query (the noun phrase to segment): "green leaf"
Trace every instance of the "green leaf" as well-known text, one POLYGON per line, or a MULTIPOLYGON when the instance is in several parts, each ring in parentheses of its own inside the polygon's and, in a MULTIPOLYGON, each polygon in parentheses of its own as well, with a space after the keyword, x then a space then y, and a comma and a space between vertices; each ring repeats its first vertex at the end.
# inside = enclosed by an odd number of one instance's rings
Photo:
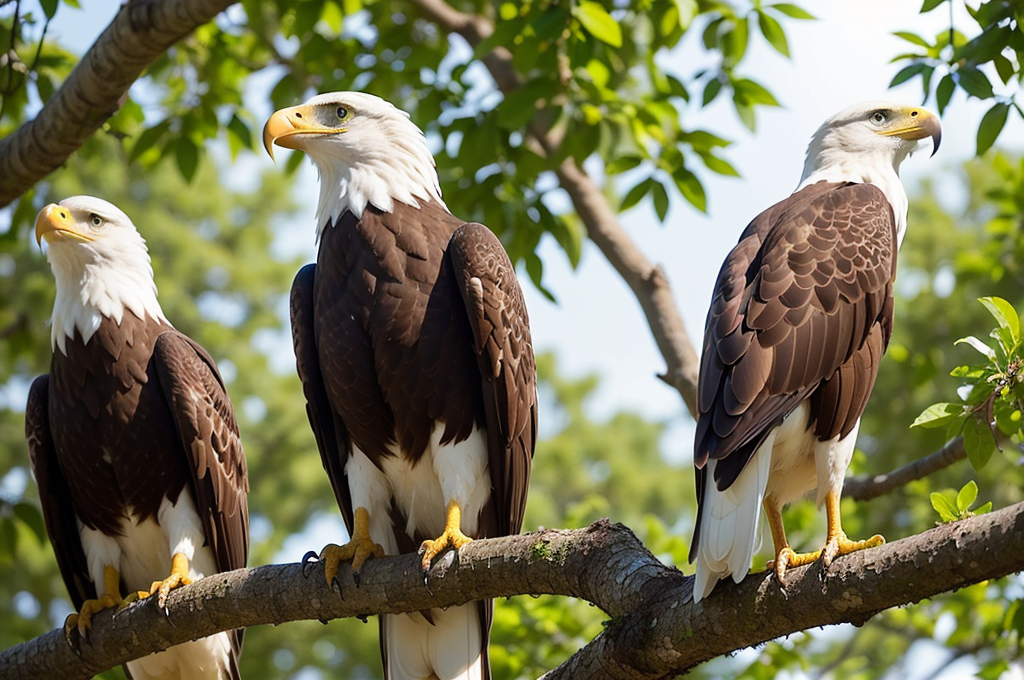
POLYGON ((930 11, 934 9, 947 0, 924 0, 922 7, 919 12, 919 14, 923 14, 930 11))
POLYGON ((591 0, 582 0, 577 7, 575 14, 585 29, 592 35, 599 40, 617 48, 622 46, 622 32, 619 24, 602 5, 591 0))
POLYGON ((169 128, 170 122, 166 120, 158 124, 143 131, 138 137, 132 148, 129 158, 130 163, 135 161, 146 151, 151 148, 161 140, 169 128))
POLYGON ((937 492, 933 492, 929 495, 932 507, 939 515, 943 523, 947 523, 955 521, 959 519, 956 507, 953 503, 941 493, 937 492))
POLYGON ((702 212, 707 212, 707 200, 705 190, 696 175, 684 167, 680 166, 672 175, 676 185, 683 197, 693 206, 702 212))
POLYGON ((997 103, 987 111, 980 122, 977 133, 977 143, 976 154, 980 156, 992 146, 1005 125, 1010 107, 1004 103, 997 103))
POLYGON ((929 48, 930 44, 923 38, 913 33, 902 31, 895 31, 893 35, 911 43, 922 47, 929 48))
POLYGON ((1001 80, 1005 84, 1009 84, 1011 78, 1013 78, 1015 74, 1015 69, 1013 63, 1006 57, 1000 54, 994 56, 992 62, 1001 80))
POLYGON ((954 345, 967 344, 991 360, 995 359, 996 355, 995 350, 990 347, 975 336, 968 336, 954 341, 954 345))
POLYGON ((240 149, 253 149, 253 144, 251 132, 247 125, 236 115, 233 115, 227 127, 229 143, 233 159, 240 149))
POLYGON ((970 95, 974 96, 980 99, 987 99, 992 97, 994 93, 991 84, 986 75, 977 68, 973 66, 962 66, 957 72, 958 81, 961 88, 970 95))
POLYGON ((978 488, 976 482, 971 480, 961 488, 957 495, 956 502, 956 506, 961 516, 965 516, 977 498, 978 492, 978 488))
POLYGON ((653 201, 655 210, 660 222, 664 223, 669 207, 669 199, 667 191, 662 183, 655 181, 653 188, 653 201))
POLYGON ((995 441, 991 431, 986 423, 977 418, 969 418, 965 424, 963 435, 965 451, 973 469, 979 471, 985 467, 995 449, 995 441))
POLYGON ((788 42, 781 24, 774 18, 762 11, 758 11, 758 21, 761 32, 765 38, 774 49, 787 58, 790 56, 788 42))
POLYGON ((781 106, 772 93, 763 86, 755 81, 744 78, 733 80, 733 87, 736 94, 744 103, 752 106, 754 105, 781 106))
POLYGON ((721 37, 721 50, 726 64, 734 66, 742 60, 746 52, 749 40, 749 35, 748 22, 746 18, 739 18, 732 29, 725 32, 721 37))
POLYGON ((816 17, 809 12, 798 6, 788 3, 780 3, 769 5, 765 8, 775 10, 782 14, 791 18, 805 20, 816 20, 816 17))
POLYGON ((39 0, 39 3, 45 15, 48 19, 52 19, 55 15, 57 11, 59 3, 59 0, 39 0))
POLYGON ((1012 305, 1003 298, 992 296, 979 298, 979 300, 989 311, 1002 329, 1008 331, 1014 347, 1018 345, 1020 341, 1020 324, 1018 315, 1012 305))
POLYGON ((199 156, 199 148, 192 140, 186 137, 180 137, 174 143, 174 148, 175 158, 178 168, 186 182, 191 182, 195 175, 198 166, 199 156))
POLYGON ((610 176, 619 174, 638 167, 642 162, 642 158, 637 155, 623 155, 612 159, 605 165, 605 173, 610 176))
POLYGON ((703 92, 702 101, 702 106, 708 106, 720 92, 722 87, 722 83, 720 79, 714 78, 707 83, 703 92))
POLYGON ((628 191, 619 208, 619 212, 624 212, 637 204, 647 193, 653 189, 654 179, 649 177, 640 182, 628 191))
POLYGON ((892 88, 923 72, 924 70, 929 68, 927 64, 923 62, 919 62, 906 66, 897 73, 887 87, 892 88))
POLYGON ((910 427, 922 427, 928 429, 941 427, 948 423, 953 421, 963 413, 963 406, 958 404, 944 402, 933 404, 925 409, 915 420, 910 427))
POLYGON ((981 515, 990 512, 993 506, 992 501, 989 501, 984 504, 972 512, 975 515, 981 515))
POLYGON ((38 540, 41 546, 47 544, 47 534, 44 521, 41 512, 36 506, 26 502, 19 502, 13 506, 14 515, 30 528, 38 540))
POLYGON ((955 82, 951 74, 946 74, 940 81, 936 89, 936 100, 940 116, 943 113, 951 98, 956 86, 955 82))
POLYGON ((728 176, 739 177, 740 173, 727 161, 709 152, 705 152, 700 154, 702 160, 707 168, 713 172, 721 175, 728 176))

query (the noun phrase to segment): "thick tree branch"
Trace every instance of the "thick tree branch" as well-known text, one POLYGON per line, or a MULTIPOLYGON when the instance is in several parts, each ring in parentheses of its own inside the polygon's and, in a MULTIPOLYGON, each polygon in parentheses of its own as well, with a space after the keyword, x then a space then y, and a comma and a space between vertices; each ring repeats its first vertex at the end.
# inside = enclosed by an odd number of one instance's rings
MULTIPOLYGON (((668 367, 662 379, 678 391, 691 414, 696 415, 696 389, 699 366, 699 358, 679 311, 668 279, 663 269, 649 261, 621 224, 606 195, 587 173, 572 159, 566 159, 555 170, 562 188, 567 192, 591 239, 631 289, 641 306, 658 347, 668 367)), ((447 32, 459 34, 474 47, 493 32, 493 23, 485 17, 463 13, 442 0, 409 0, 430 20, 438 24, 447 32)), ((482 58, 499 88, 506 95, 521 86, 522 81, 514 67, 511 54, 505 48, 498 48, 482 58)), ((560 140, 542 124, 534 124, 530 131, 546 154, 552 158, 560 140)))
POLYGON ((909 483, 928 476, 965 458, 966 454, 962 437, 957 437, 947 442, 941 449, 923 458, 917 460, 886 474, 845 479, 843 495, 854 500, 869 500, 888 493, 909 483))
POLYGON ((147 67, 179 40, 232 4, 232 0, 134 0, 123 5, 112 22, 99 37, 67 79, 34 119, 23 124, 13 133, 0 141, 0 208, 9 204, 58 167, 119 108, 130 87, 147 67))
POLYGON ((838 559, 824 579, 815 565, 791 571, 785 592, 768 573, 754 574, 737 586, 723 584, 710 598, 695 606, 691 601, 692 579, 656 561, 627 528, 604 521, 576 531, 552 530, 506 538, 475 541, 437 563, 426 586, 415 554, 371 561, 365 566, 360 587, 356 588, 347 567, 341 572, 342 598, 328 588, 318 567, 306 579, 299 564, 244 569, 208 578, 171 593, 166 617, 152 601, 136 604, 116 614, 97 614, 91 639, 82 643, 79 657, 56 630, 0 654, 0 677, 85 679, 104 669, 187 640, 236 627, 401 612, 456 605, 474 599, 530 594, 557 594, 588 599, 614 618, 602 634, 549 676, 553 678, 655 678, 685 670, 720 655, 809 628, 844 622, 861 623, 880 611, 1024 569, 1024 507, 1023 503, 989 514, 938 527, 922 534, 838 559))

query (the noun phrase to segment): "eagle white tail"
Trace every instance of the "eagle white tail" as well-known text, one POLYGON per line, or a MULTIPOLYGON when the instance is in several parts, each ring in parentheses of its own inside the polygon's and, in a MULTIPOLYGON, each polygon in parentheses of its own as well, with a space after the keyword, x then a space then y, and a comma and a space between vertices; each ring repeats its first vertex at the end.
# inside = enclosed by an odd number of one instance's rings
POLYGON ((772 453, 776 435, 774 430, 759 448, 733 484, 723 492, 715 488, 714 473, 717 461, 709 460, 707 464, 706 484, 700 530, 700 539, 697 552, 693 601, 698 602, 709 594, 720 579, 730 576, 738 583, 747 575, 758 545, 760 513, 771 467, 772 453))
POLYGON ((432 623, 419 614, 383 615, 381 626, 385 649, 386 679, 391 680, 479 680, 485 677, 480 613, 477 602, 443 610, 431 609, 432 623))

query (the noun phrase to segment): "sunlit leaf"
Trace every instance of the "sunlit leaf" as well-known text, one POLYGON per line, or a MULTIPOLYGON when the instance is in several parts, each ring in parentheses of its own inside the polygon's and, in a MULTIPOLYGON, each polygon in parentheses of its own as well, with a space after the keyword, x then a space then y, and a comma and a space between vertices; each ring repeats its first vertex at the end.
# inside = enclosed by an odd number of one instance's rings
POLYGON ((947 523, 955 521, 959 519, 959 515, 956 508, 955 504, 944 495, 938 492, 932 492, 929 497, 932 506, 939 515, 942 522, 947 523))
POLYGON ((974 470, 979 471, 988 463, 995 448, 995 440, 987 423, 977 418, 967 418, 963 433, 964 446, 969 462, 974 470))
POLYGON ((991 84, 986 75, 977 68, 973 66, 962 66, 957 72, 957 76, 960 87, 967 93, 980 99, 987 99, 993 97, 993 92, 991 84))
POLYGON ((893 88, 928 69, 929 67, 925 62, 919 62, 907 66, 900 70, 892 79, 888 86, 889 88, 893 88))
POLYGON ((973 479, 966 483, 957 494, 956 503, 959 514, 964 515, 970 508, 977 498, 978 492, 977 484, 973 479))
POLYGON ((761 32, 770 45, 781 54, 787 57, 790 56, 787 38, 781 24, 774 18, 761 10, 758 14, 758 21, 761 32))
POLYGON ((916 45, 923 47, 931 47, 927 40, 913 33, 905 31, 897 31, 892 34, 904 40, 916 45))
POLYGON ((963 413, 963 406, 956 404, 943 402, 934 404, 925 409, 915 420, 910 427, 936 428, 944 425, 954 420, 963 413))
POLYGON ((1016 311, 1012 305, 1004 299, 999 297, 990 296, 978 299, 989 311, 996 320, 1001 328, 1007 330, 1014 346, 1018 345, 1020 341, 1020 325, 1019 318, 1016 311))
POLYGON ((817 19, 814 15, 800 7, 790 3, 779 3, 766 6, 767 9, 771 9, 779 12, 790 18, 805 20, 813 20, 817 19))
POLYGON ((587 31, 596 38, 614 47, 622 47, 622 30, 618 23, 602 5, 591 0, 582 0, 576 7, 576 16, 587 31))
POLYGON ((928 12, 934 9, 948 0, 924 0, 921 8, 918 13, 922 14, 928 12))
POLYGON ((990 347, 975 336, 968 336, 954 341, 954 345, 967 344, 991 360, 996 358, 996 352, 990 347))
POLYGON ((656 214, 661 222, 665 221, 669 207, 669 199, 667 191, 662 183, 656 181, 652 187, 653 201, 656 214))
POLYGON ((940 81, 936 89, 936 102, 940 116, 944 111, 949 102, 956 87, 956 84, 951 74, 946 74, 940 81))

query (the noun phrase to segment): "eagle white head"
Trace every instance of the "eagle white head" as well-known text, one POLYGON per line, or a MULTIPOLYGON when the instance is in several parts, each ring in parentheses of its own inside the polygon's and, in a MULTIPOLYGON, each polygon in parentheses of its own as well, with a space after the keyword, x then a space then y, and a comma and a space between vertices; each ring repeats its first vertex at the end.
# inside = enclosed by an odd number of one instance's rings
POLYGON ((320 176, 320 193, 317 211, 318 230, 322 230, 329 219, 333 224, 346 210, 360 216, 368 204, 386 212, 392 212, 395 200, 418 208, 421 202, 437 201, 443 206, 434 159, 427 146, 424 134, 411 120, 408 114, 379 97, 359 92, 336 92, 318 95, 301 105, 280 110, 273 114, 264 127, 264 146, 273 159, 273 144, 304 151, 318 168, 320 176))
POLYGON ((868 101, 851 106, 828 119, 814 134, 808 146, 802 177, 797 190, 819 181, 841 182, 848 181, 875 184, 885 193, 893 208, 897 224, 898 239, 901 241, 905 231, 908 201, 898 174, 901 163, 918 147, 919 141, 927 137, 932 138, 932 153, 938 150, 941 139, 941 126, 937 117, 923 108, 897 105, 882 101, 868 101))
POLYGON ((158 301, 150 257, 144 240, 126 214, 108 201, 89 196, 75 196, 47 206, 39 213, 35 226, 37 243, 47 240, 46 254, 56 279, 56 295, 51 322, 51 347, 66 353, 66 339, 74 336, 76 327, 86 343, 98 328, 104 316, 120 324, 126 308, 142 319, 147 314, 153 319, 166 321, 158 301))

